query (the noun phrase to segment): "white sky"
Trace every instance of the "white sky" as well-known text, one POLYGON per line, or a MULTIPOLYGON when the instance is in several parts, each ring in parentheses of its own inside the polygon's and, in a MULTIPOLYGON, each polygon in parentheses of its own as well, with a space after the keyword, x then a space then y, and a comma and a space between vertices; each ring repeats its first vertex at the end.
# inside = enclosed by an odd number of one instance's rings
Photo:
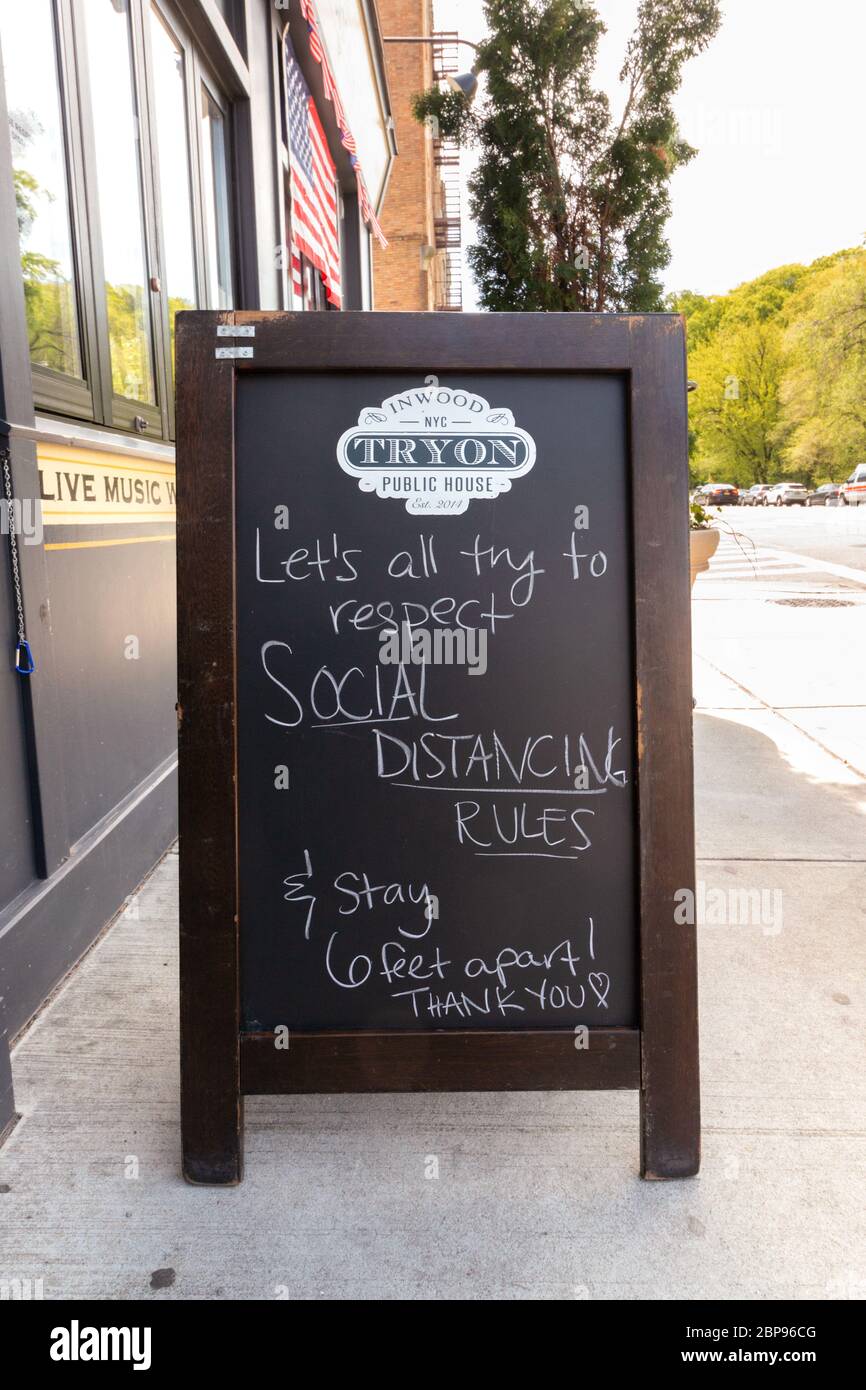
MULTIPOLYGON (((843 247, 859 244, 866 236, 866 82, 862 70, 866 47, 866 3, 853 0, 722 0, 723 26, 708 50, 686 67, 684 82, 675 102, 682 135, 700 151, 691 164, 674 175, 671 186, 673 210, 667 231, 673 258, 664 276, 666 287, 718 294, 775 266, 794 261, 806 262, 843 247)), ((617 73, 637 9, 637 0, 595 0, 608 30, 600 45, 598 80, 609 93, 615 113, 622 106, 617 73)), ((485 34, 482 0, 434 0, 437 27, 476 41, 485 34)), ((476 308, 472 287, 464 284, 464 309, 476 308)), ((464 229, 467 245, 472 239, 471 224, 464 229)))

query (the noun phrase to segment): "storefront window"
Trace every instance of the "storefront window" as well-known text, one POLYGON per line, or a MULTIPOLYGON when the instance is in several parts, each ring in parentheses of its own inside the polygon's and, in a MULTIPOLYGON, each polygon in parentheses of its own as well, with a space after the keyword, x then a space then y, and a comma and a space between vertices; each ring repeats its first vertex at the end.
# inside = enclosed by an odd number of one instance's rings
POLYGON ((185 54, 164 25, 157 13, 153 10, 151 29, 156 136, 163 246, 163 290, 167 297, 172 373, 174 369, 175 315, 180 311, 197 307, 189 151, 187 132, 185 54))
MULTIPOLYGON (((35 403, 42 411, 170 439, 174 435, 175 316, 182 310, 233 308, 232 107, 197 40, 205 21, 168 0, 0 0, 0 82, 8 105, 21 264, 35 403)), ((238 44, 244 32, 242 2, 219 5, 238 44)), ((241 62, 220 21, 213 30, 233 63, 241 62)))
POLYGON ((246 54, 246 43, 243 0, 216 0, 216 4, 232 36, 242 52, 246 54))
POLYGON ((208 308, 232 308, 231 265, 226 136, 224 115, 206 86, 202 84, 201 93, 202 150, 207 264, 208 308))
POLYGON ((90 0, 84 5, 96 163, 112 384, 115 394, 154 405, 155 397, 149 296, 143 224, 138 116, 133 76, 128 0, 90 0))
POLYGON ((0 5, 0 28, 13 157, 14 181, 30 354, 33 364, 81 379, 82 363, 65 156, 65 143, 59 91, 56 43, 52 0, 33 0, 26 5, 0 5))
POLYGON ((315 311, 327 311, 329 307, 325 287, 320 273, 312 263, 302 256, 303 282, 303 306, 306 310, 315 311))

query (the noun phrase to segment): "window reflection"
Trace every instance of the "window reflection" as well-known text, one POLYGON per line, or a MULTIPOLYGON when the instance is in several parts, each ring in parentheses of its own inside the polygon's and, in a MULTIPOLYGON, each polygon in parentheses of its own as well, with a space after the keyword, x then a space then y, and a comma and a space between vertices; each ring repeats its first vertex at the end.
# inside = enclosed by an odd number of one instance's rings
POLYGON ((65 145, 59 95, 56 47, 51 0, 32 0, 28 5, 0 5, 0 30, 13 159, 13 173, 31 362, 80 379, 82 368, 65 159, 65 145))
POLYGON ((185 61, 183 53, 154 10, 151 27, 154 94, 164 256, 163 290, 167 296, 171 351, 172 374, 174 370, 175 318, 177 311, 196 308, 196 293, 189 153, 187 134, 185 61))
POLYGON ((85 15, 105 281, 105 291, 113 389, 116 394, 155 405, 148 284, 143 227, 137 109, 133 81, 128 0, 88 0, 83 9, 85 15))
POLYGON ((201 91, 203 176, 204 190, 208 296, 210 308, 228 308, 232 306, 229 212, 227 178, 227 153, 224 115, 204 85, 201 91))

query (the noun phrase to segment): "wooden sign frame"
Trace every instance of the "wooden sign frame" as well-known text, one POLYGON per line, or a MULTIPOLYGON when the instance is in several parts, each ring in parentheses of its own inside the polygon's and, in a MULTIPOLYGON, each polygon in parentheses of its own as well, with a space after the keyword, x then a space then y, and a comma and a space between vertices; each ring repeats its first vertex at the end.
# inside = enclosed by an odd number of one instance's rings
POLYGON ((641 1175, 655 1180, 692 1176, 698 1170, 700 1141, 695 927, 674 922, 675 892, 694 888, 694 857, 686 383, 683 321, 672 315, 292 313, 182 312, 177 319, 178 685, 180 832, 180 997, 183 1172, 191 1183, 237 1183, 242 1175, 243 1095, 321 1092, 636 1089, 640 1091, 641 1175), (628 385, 636 687, 640 1028, 590 1028, 588 1048, 577 1050, 573 1030, 292 1033, 288 1050, 277 1049, 270 1034, 240 1033, 236 766, 235 387, 238 373, 300 370, 420 373, 473 371, 620 374, 628 385))

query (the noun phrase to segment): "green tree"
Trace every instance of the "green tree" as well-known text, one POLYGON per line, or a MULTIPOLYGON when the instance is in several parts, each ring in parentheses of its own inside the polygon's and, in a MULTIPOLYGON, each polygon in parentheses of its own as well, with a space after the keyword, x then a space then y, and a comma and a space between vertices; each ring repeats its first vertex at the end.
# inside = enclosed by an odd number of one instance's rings
POLYGON ((802 265, 782 266, 738 287, 728 295, 707 297, 688 292, 671 298, 670 307, 684 315, 687 327, 689 375, 698 382, 698 389, 690 395, 691 457, 697 476, 748 485, 778 478, 783 465, 779 436, 781 386, 786 360, 784 342, 786 306, 808 272, 802 265))
POLYGON ((687 325, 689 373, 699 385, 690 396, 690 458, 694 477, 733 481, 741 485, 776 480, 788 473, 809 484, 844 476, 852 464, 866 455, 866 251, 842 251, 806 266, 795 264, 776 268, 722 296, 701 296, 690 291, 671 297, 668 307, 683 314, 687 325))
POLYGON ((846 477, 857 463, 866 460, 866 250, 860 248, 825 262, 805 281, 790 305, 790 321, 785 338, 789 364, 781 387, 779 437, 785 469, 810 482, 840 481, 846 477))
POLYGON ((781 453, 778 441, 779 393, 785 356, 783 328, 777 320, 731 320, 722 322, 717 331, 689 353, 689 374, 698 381, 698 389, 690 395, 690 422, 695 438, 693 457, 697 475, 740 485, 771 481, 781 470, 781 453))
POLYGON ((669 181, 674 171, 697 153, 678 134, 672 103, 685 63, 707 46, 720 25, 718 0, 640 0, 636 30, 628 44, 620 76, 626 88, 622 117, 614 121, 607 96, 593 85, 596 51, 604 27, 592 0, 486 0, 485 13, 490 35, 481 46, 478 68, 487 74, 486 108, 477 114, 457 96, 434 89, 415 98, 417 118, 436 117, 443 132, 479 146, 480 160, 470 183, 471 209, 478 228, 478 244, 468 252, 484 307, 493 310, 544 310, 645 311, 661 308, 662 290, 659 275, 671 255, 663 234, 670 210, 669 181))

